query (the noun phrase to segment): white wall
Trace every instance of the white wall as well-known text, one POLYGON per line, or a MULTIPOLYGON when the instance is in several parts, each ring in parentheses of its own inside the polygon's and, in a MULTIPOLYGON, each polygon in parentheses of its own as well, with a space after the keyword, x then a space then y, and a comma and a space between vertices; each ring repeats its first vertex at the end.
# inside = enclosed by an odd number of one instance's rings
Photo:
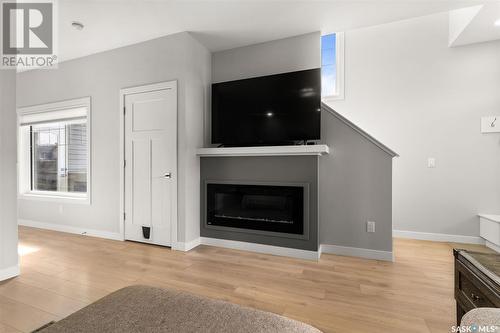
POLYGON ((16 148, 16 120, 15 101, 16 75, 15 71, 7 70, 0 70, 0 180, 0 281, 14 276, 19 274, 18 257, 17 246, 18 242, 17 227, 17 205, 16 148))
POLYGON ((189 43, 185 56, 188 60, 188 65, 185 72, 186 80, 185 90, 186 118, 184 124, 184 128, 180 129, 185 135, 186 139, 179 143, 179 152, 183 152, 178 157, 183 159, 183 162, 179 161, 179 166, 185 174, 184 180, 179 192, 179 210, 184 212, 183 223, 180 223, 178 233, 184 236, 179 240, 188 242, 199 238, 200 234, 200 159, 196 154, 197 148, 203 147, 204 141, 204 124, 206 111, 210 106, 211 66, 211 53, 203 46, 199 42, 189 43))
POLYGON ((179 222, 178 237, 180 241, 189 241, 199 236, 199 200, 192 200, 199 197, 199 160, 193 152, 203 144, 203 120, 210 80, 211 60, 210 52, 188 33, 181 33, 61 63, 57 70, 37 70, 18 73, 18 106, 33 105, 87 96, 92 98, 92 205, 72 204, 63 204, 41 201, 19 200, 19 218, 62 226, 101 231, 110 235, 119 235, 120 207, 119 202, 120 186, 119 171, 122 164, 120 160, 119 119, 121 110, 119 108, 119 90, 123 88, 171 80, 178 80, 178 187, 179 222))
POLYGON ((500 214, 500 134, 481 135, 479 127, 480 117, 493 114, 500 115, 500 41, 453 48, 448 48, 448 13, 434 15, 346 32, 345 39, 345 62, 346 100, 328 103, 336 110, 389 146, 402 156, 394 160, 393 199, 394 228, 400 230, 478 236, 478 212, 500 214), (436 157, 436 169, 427 168, 427 157, 436 157))

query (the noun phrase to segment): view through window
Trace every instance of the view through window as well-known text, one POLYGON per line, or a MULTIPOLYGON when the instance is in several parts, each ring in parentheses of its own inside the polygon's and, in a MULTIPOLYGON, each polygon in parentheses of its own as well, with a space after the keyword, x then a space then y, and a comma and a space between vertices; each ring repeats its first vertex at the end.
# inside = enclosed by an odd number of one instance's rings
POLYGON ((19 194, 30 198, 38 199, 48 197, 54 200, 67 199, 71 200, 80 199, 90 204, 90 158, 90 98, 84 98, 22 108, 18 108, 19 136, 18 140, 19 168, 19 194))
POLYGON ((322 92, 322 96, 325 97, 337 95, 337 38, 336 34, 329 34, 321 37, 321 58, 322 92))
POLYGON ((44 123, 30 126, 31 156, 31 191, 47 191, 87 193, 87 167, 88 163, 87 148, 87 130, 86 120, 78 120, 80 121, 66 122, 44 123))

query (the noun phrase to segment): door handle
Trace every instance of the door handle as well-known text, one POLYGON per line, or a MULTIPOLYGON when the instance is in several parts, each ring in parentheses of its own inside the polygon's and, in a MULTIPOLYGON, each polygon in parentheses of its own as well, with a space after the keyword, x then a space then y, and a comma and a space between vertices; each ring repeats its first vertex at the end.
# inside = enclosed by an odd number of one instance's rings
POLYGON ((171 179, 172 177, 172 176, 171 172, 168 172, 164 174, 163 178, 167 179, 171 179))

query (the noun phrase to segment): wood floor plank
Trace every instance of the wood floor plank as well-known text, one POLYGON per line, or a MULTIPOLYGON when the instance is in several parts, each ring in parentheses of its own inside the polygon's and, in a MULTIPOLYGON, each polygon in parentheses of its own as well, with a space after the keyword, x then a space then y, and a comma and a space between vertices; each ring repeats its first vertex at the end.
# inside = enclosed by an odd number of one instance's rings
MULTIPOLYGON (((313 325, 326 332, 425 332, 447 332, 455 320, 453 289, 453 246, 468 248, 464 245, 401 239, 394 239, 395 263, 324 254, 318 262, 205 246, 201 246, 187 253, 174 251, 167 248, 137 243, 107 240, 24 227, 20 227, 21 276, 0 284, 0 332, 29 332, 52 320, 56 320, 120 288, 137 283, 176 289, 284 315, 313 325)), ((484 246, 472 245, 471 249, 488 252, 484 246)))
POLYGON ((52 321, 61 319, 61 318, 32 306, 1 296, 0 297, 0 323, 7 327, 11 327, 22 332, 30 332, 52 321))
POLYGON ((45 289, 57 294, 85 302, 94 302, 110 293, 106 290, 97 288, 83 284, 58 278, 40 273, 26 268, 16 280, 25 284, 40 288, 45 289))
POLYGON ((64 317, 91 303, 89 302, 84 302, 76 300, 76 299, 63 296, 45 289, 40 288, 25 284, 14 279, 12 282, 0 286, 0 295, 11 300, 31 305, 48 313, 51 313, 60 317, 64 317))
POLYGON ((10 326, 0 323, 0 333, 20 333, 23 331, 20 331, 10 326))

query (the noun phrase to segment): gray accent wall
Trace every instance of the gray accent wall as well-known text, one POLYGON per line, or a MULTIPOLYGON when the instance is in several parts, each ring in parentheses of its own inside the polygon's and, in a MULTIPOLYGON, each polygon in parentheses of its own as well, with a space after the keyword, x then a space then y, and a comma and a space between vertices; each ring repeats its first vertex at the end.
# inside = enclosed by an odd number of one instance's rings
POLYGON ((122 146, 119 135, 120 103, 119 89, 172 80, 178 80, 178 212, 179 222, 178 235, 179 241, 190 241, 199 238, 199 159, 196 155, 196 149, 203 145, 203 131, 204 111, 208 106, 211 77, 211 53, 188 33, 180 33, 61 63, 56 70, 33 70, 19 73, 17 88, 18 107, 72 99, 87 96, 92 97, 92 138, 92 201, 90 205, 27 200, 19 200, 19 218, 58 225, 109 232, 118 234, 120 217, 120 182, 119 171, 123 163, 120 159, 120 150, 122 146))
POLYGON ((4 277, 7 271, 17 270, 18 264, 18 251, 17 247, 18 243, 17 218, 17 177, 16 160, 17 152, 16 147, 17 127, 15 99, 16 81, 16 74, 15 70, 0 70, 0 281, 4 277))
MULTIPOLYGON (((320 42, 320 32, 311 32, 311 33, 263 43, 212 53, 212 82, 215 83, 261 76, 318 68, 321 66, 320 42)), ((205 125, 205 147, 211 146, 211 118, 210 109, 207 109, 205 125)))
POLYGON ((214 83, 281 73, 317 68, 321 67, 320 44, 320 32, 313 32, 306 34, 292 37, 218 52, 213 54, 212 61, 213 76, 212 80, 214 83))
POLYGON ((206 237, 249 242, 314 251, 318 251, 318 160, 318 156, 277 156, 273 157, 201 157, 201 225, 201 236, 206 237), (219 181, 241 183, 284 183, 288 184, 295 183, 299 186, 305 183, 309 185, 309 239, 302 239, 273 236, 235 231, 221 230, 210 228, 205 225, 205 185, 206 181, 219 181))
MULTIPOLYGON (((384 145, 373 138, 368 138, 362 133, 349 126, 327 112, 322 111, 322 142, 330 146, 331 154, 319 157, 319 243, 324 244, 370 249, 384 251, 392 251, 392 151, 379 148, 384 145), (366 220, 376 221, 376 233, 366 233, 366 220)), ((315 32, 305 35, 214 53, 212 57, 213 83, 218 82, 321 67, 320 40, 320 32, 315 32)), ((206 123, 206 142, 209 147, 210 127, 206 123)), ((350 92, 346 89, 347 99, 350 92)))
POLYGON ((392 160, 395 155, 391 150, 375 141, 369 135, 362 135, 357 127, 331 109, 327 106, 322 107, 322 143, 326 144, 332 148, 331 154, 322 156, 320 160, 320 244, 325 244, 369 249, 392 252, 392 160), (368 233, 366 224, 367 220, 376 222, 376 233, 368 233))

